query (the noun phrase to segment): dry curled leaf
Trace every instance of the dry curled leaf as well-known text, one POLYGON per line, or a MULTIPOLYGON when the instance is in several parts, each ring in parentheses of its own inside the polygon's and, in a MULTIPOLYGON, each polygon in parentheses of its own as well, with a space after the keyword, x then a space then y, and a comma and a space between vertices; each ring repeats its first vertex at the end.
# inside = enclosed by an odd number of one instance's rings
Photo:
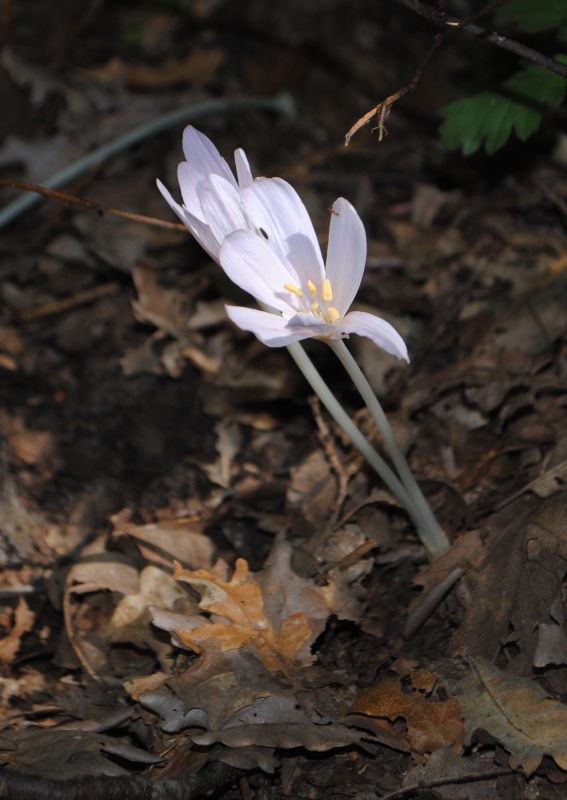
POLYGON ((304 747, 308 750, 319 752, 361 743, 362 734, 340 724, 320 725, 293 723, 272 724, 267 723, 259 725, 249 725, 235 726, 219 731, 204 733, 193 737, 196 744, 207 746, 219 741, 230 747, 241 747, 253 744, 259 744, 267 747, 288 748, 304 747))
MULTIPOLYGON (((386 718, 393 722, 399 718, 405 719, 407 726, 407 737, 414 752, 424 754, 452 745, 458 750, 462 745, 464 736, 458 700, 453 699, 438 701, 429 700, 419 691, 404 692, 399 679, 385 680, 377 685, 360 692, 349 711, 350 714, 359 714, 375 717, 386 718)), ((423 677, 420 670, 420 682, 423 677)))
POLYGON ((24 598, 20 597, 19 601, 14 613, 13 625, 9 633, 0 640, 0 660, 9 663, 13 662, 19 649, 22 636, 31 630, 34 624, 36 616, 29 608, 24 598))
POLYGON ((474 741, 476 731, 483 730, 499 741, 510 754, 510 766, 514 769, 521 767, 528 776, 537 769, 544 755, 550 755, 561 769, 567 769, 567 706, 551 698, 545 690, 533 680, 502 672, 485 658, 470 660, 470 671, 457 688, 465 724, 466 743, 474 741))

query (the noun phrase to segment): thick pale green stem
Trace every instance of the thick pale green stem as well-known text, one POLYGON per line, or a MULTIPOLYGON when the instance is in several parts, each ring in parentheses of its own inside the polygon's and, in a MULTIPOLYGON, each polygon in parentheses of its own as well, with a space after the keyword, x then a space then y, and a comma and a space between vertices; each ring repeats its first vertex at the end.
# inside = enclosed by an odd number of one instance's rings
POLYGON ((418 511, 414 508, 412 499, 402 483, 383 459, 354 424, 349 416, 329 388, 306 353, 301 344, 295 343, 286 347, 290 354, 314 391, 333 418, 379 475, 387 486, 406 508, 414 519, 418 517, 418 511))
POLYGON ((330 340, 329 344, 349 374, 367 406, 382 436, 403 485, 410 499, 410 504, 407 508, 417 526, 420 537, 431 561, 437 558, 449 549, 450 543, 445 533, 441 528, 424 497, 398 444, 383 409, 361 369, 342 340, 330 340))

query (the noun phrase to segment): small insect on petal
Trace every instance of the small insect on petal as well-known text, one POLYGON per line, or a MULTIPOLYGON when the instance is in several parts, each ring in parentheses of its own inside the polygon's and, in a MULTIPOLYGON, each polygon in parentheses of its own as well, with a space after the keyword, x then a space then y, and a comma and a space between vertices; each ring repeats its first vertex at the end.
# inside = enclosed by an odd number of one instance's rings
POLYGON ((265 230, 263 228, 259 228, 259 231, 266 240, 269 240, 269 237, 265 230))

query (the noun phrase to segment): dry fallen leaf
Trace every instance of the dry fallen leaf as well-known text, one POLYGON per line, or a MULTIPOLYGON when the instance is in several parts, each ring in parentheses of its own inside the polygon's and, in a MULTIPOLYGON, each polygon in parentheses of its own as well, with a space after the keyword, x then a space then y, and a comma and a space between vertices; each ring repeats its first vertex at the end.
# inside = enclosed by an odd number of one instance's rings
POLYGON ((125 73, 129 86, 135 88, 163 88, 178 84, 200 84, 212 81, 216 75, 225 58, 225 51, 220 48, 207 48, 201 47, 195 49, 190 55, 182 59, 171 58, 158 68, 143 64, 125 65, 125 73))
POLYGON ((213 730, 220 729, 242 709, 251 706, 257 698, 269 696, 272 690, 276 690, 277 686, 263 670, 256 659, 244 651, 236 650, 222 652, 218 642, 213 641, 199 659, 178 675, 166 678, 161 685, 142 695, 140 699, 143 705, 159 715, 164 721, 163 730, 168 733, 175 733, 187 727, 198 727, 213 730))
POLYGON ((476 731, 485 731, 501 743, 510 754, 510 766, 514 769, 521 767, 528 776, 537 769, 544 755, 550 755, 561 769, 567 769, 567 706, 555 700, 534 680, 520 677, 503 672, 484 658, 470 659, 470 672, 457 687, 465 726, 466 743, 470 744, 475 738, 476 731))
POLYGON ((22 635, 31 630, 34 624, 36 616, 29 608, 24 598, 20 597, 19 601, 14 613, 14 618, 13 625, 9 633, 0 640, 0 660, 8 663, 12 663, 19 649, 22 635))
POLYGON ((175 577, 188 583, 201 594, 200 608, 226 620, 226 622, 214 619, 188 631, 176 630, 177 636, 199 654, 211 639, 220 642, 223 650, 229 650, 250 647, 257 652, 267 669, 271 671, 285 671, 292 666, 305 642, 316 638, 310 628, 306 615, 302 612, 290 615, 282 623, 280 630, 276 632, 266 617, 261 589, 249 572, 247 562, 238 558, 232 579, 228 581, 228 566, 220 559, 210 572, 203 570, 193 572, 177 569, 175 577))
POLYGON ((201 596, 200 609, 212 615, 211 619, 202 618, 199 625, 195 626, 195 618, 189 618, 187 628, 176 628, 175 633, 183 643, 199 653, 212 641, 219 642, 223 650, 246 648, 255 654, 269 671, 289 672, 294 666, 305 667, 312 663, 311 646, 322 631, 330 614, 338 612, 330 605, 333 596, 326 587, 318 587, 313 580, 301 578, 293 573, 290 566, 291 546, 279 535, 263 571, 256 575, 250 573, 246 562, 242 559, 237 560, 233 577, 228 581, 228 566, 220 559, 211 571, 201 570, 190 572, 177 567, 174 577, 191 585, 201 596))
POLYGON ((549 610, 562 591, 562 585, 567 567, 567 541, 564 534, 567 494, 563 492, 542 500, 531 495, 520 498, 489 520, 488 552, 478 567, 477 583, 464 620, 452 639, 450 655, 492 656, 501 647, 510 644, 509 657, 513 660, 515 672, 531 676, 535 652, 538 645, 538 626, 552 622, 549 610))
POLYGON ((166 667, 169 663, 172 649, 169 643, 155 636, 155 629, 152 624, 152 613, 176 607, 186 611, 193 605, 181 586, 168 574, 161 569, 150 565, 142 570, 139 577, 139 592, 124 595, 117 605, 108 624, 107 639, 114 643, 128 643, 154 651, 160 663, 166 667))
POLYGON ((112 519, 114 526, 113 538, 128 536, 134 540, 145 562, 171 570, 174 559, 193 569, 211 568, 214 546, 210 538, 199 531, 202 525, 182 519, 168 518, 146 525, 135 525, 129 519, 124 519, 122 512, 114 515, 112 519))
MULTIPOLYGON (((440 701, 427 700, 420 691, 404 692, 399 679, 390 679, 375 686, 361 691, 349 710, 349 714, 359 714, 375 717, 387 718, 392 722, 401 717, 407 721, 407 737, 414 752, 425 754, 452 745, 458 750, 462 745, 464 736, 458 700, 452 699, 440 701)), ((423 677, 420 670, 420 682, 423 677)))
POLYGON ((25 774, 40 775, 44 778, 57 780, 66 779, 70 780, 95 775, 104 775, 114 777, 130 775, 126 768, 105 756, 107 754, 118 756, 120 760, 141 764, 153 764, 159 762, 161 758, 112 736, 74 730, 64 731, 36 729, 31 728, 18 731, 3 731, 0 735, 0 758, 3 763, 25 774))

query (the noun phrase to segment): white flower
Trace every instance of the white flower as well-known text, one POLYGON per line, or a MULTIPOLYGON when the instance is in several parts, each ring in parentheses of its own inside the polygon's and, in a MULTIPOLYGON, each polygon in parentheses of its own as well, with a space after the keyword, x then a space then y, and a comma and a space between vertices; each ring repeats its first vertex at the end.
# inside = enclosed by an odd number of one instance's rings
POLYGON ((238 183, 227 164, 210 140, 190 126, 184 130, 183 147, 187 161, 179 164, 178 175, 183 201, 181 207, 158 180, 158 186, 168 203, 211 257, 221 265, 232 281, 274 312, 238 307, 227 307, 227 314, 236 325, 253 333, 268 346, 284 346, 307 338, 340 339, 354 333, 370 338, 375 344, 401 359, 409 360, 404 341, 391 325, 373 314, 348 310, 360 286, 366 262, 366 238, 363 224, 353 206, 343 198, 337 199, 332 208, 326 268, 311 220, 303 203, 293 188, 282 179, 253 178, 243 150, 234 151, 238 183))
POLYGON ((239 192, 252 183, 252 175, 246 155, 242 149, 235 150, 235 159, 238 183, 235 179, 226 161, 208 138, 191 126, 187 126, 183 135, 183 150, 186 161, 179 163, 178 178, 184 205, 179 205, 161 182, 157 181, 158 188, 173 210, 211 257, 218 263, 221 244, 226 234, 249 226, 240 205, 239 192))
POLYGON ((402 338, 391 325, 373 314, 348 310, 360 286, 366 262, 366 238, 363 224, 353 206, 342 197, 332 207, 326 268, 313 226, 303 203, 293 188, 283 180, 258 178, 241 193, 241 202, 250 223, 247 230, 238 230, 228 235, 221 246, 220 263, 231 280, 263 304, 278 311, 281 316, 268 312, 240 307, 227 307, 228 316, 238 326, 253 333, 267 346, 284 346, 307 338, 340 339, 354 333, 370 338, 375 344, 401 359, 408 360, 407 348, 402 338))

